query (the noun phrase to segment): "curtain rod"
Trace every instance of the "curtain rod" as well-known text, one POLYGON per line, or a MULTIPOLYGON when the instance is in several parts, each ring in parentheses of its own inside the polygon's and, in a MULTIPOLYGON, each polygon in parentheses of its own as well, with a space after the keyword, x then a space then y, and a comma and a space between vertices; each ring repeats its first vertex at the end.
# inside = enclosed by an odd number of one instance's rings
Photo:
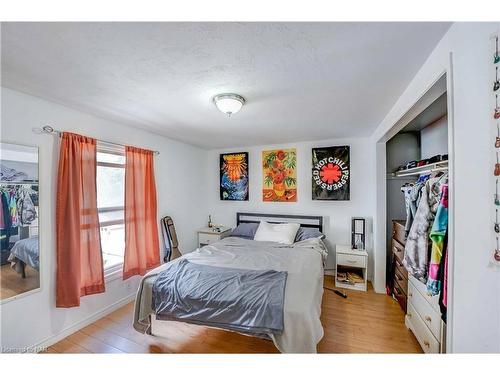
MULTIPOLYGON (((61 136, 63 132, 55 129, 51 126, 47 125, 42 127, 42 129, 41 133, 46 134, 56 134, 59 136, 61 136)), ((98 141, 109 144, 125 147, 126 145, 118 143, 100 139, 97 139, 98 141)), ((161 153, 158 151, 152 151, 154 155, 158 155, 161 153)))

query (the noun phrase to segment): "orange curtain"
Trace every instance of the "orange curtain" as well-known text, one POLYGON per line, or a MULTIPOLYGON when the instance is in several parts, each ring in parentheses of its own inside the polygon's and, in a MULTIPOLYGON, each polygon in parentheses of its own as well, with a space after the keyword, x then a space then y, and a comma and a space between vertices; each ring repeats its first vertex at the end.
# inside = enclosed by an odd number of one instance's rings
POLYGON ((124 280, 134 275, 143 275, 149 270, 160 265, 160 254, 157 221, 157 203, 153 161, 153 152, 129 146, 126 146, 125 189, 125 250, 123 276, 124 280))
POLYGON ((65 132, 62 136, 60 148, 57 188, 56 217, 57 275, 56 307, 73 307, 81 305, 79 297, 104 292, 105 288, 97 206, 96 169, 96 140, 79 135, 65 132))

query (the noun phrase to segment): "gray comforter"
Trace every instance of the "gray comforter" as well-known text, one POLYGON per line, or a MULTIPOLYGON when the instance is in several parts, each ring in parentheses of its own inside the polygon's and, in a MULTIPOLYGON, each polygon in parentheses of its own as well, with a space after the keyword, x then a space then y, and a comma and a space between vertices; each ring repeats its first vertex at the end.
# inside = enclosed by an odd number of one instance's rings
POLYGON ((287 276, 287 272, 270 270, 249 270, 203 265, 192 263, 184 258, 159 274, 153 285, 152 296, 152 307, 158 320, 174 320, 232 330, 256 336, 267 337, 271 334, 281 334, 283 330, 283 313, 285 288, 287 276))
MULTIPOLYGON (((275 270, 287 273, 284 297, 283 320, 284 327, 282 334, 274 333, 267 335, 282 353, 316 353, 316 346, 324 334, 320 319, 321 309, 321 300, 323 292, 323 263, 327 255, 326 247, 320 239, 310 239, 290 245, 284 245, 271 242, 262 242, 232 237, 227 237, 220 241, 198 249, 152 270, 143 277, 138 288, 135 304, 133 326, 138 332, 157 335, 161 337, 169 337, 169 333, 165 330, 167 325, 158 320, 152 307, 153 293, 153 287, 158 276, 163 272, 184 259, 194 264, 250 271, 260 271, 275 270)), ((202 284, 202 279, 190 285, 202 284)), ((208 325, 204 322, 200 322, 201 325, 208 325)), ((194 306, 196 302, 189 302, 194 306)))
POLYGON ((9 256, 8 260, 16 270, 16 271, 21 272, 18 266, 19 260, 23 262, 38 271, 39 269, 39 238, 37 235, 29 238, 23 239, 16 242, 12 248, 9 256))

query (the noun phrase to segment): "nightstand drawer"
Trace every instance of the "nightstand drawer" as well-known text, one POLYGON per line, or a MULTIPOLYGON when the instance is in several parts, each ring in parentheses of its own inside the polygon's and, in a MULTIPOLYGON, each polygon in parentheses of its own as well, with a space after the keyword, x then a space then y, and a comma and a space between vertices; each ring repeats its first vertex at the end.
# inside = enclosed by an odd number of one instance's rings
POLYGON ((337 264, 339 265, 355 267, 364 268, 366 267, 366 257, 361 255, 355 255, 345 254, 339 253, 341 254, 337 254, 337 264))
POLYGON ((220 239, 220 234, 210 234, 200 233, 199 236, 199 243, 202 244, 212 244, 219 241, 220 239))

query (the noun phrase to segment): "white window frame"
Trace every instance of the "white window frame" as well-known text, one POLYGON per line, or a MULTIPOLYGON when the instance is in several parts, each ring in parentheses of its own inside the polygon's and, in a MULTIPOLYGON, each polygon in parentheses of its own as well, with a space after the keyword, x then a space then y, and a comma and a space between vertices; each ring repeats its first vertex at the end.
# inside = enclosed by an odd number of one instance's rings
MULTIPOLYGON (((121 278, 123 274, 123 261, 108 268, 104 268, 104 277, 106 282, 121 278)), ((107 144, 102 142, 98 142, 97 149, 97 153, 104 153, 125 156, 125 152, 124 147, 121 147, 107 144)), ((123 202, 123 206, 106 207, 98 208, 98 214, 108 212, 116 212, 125 210, 125 202, 123 202)), ((99 221, 99 231, 101 228, 125 223, 124 218, 119 220, 111 220, 103 222, 99 221)), ((97 161, 97 166, 125 169, 125 164, 107 162, 97 161)))

